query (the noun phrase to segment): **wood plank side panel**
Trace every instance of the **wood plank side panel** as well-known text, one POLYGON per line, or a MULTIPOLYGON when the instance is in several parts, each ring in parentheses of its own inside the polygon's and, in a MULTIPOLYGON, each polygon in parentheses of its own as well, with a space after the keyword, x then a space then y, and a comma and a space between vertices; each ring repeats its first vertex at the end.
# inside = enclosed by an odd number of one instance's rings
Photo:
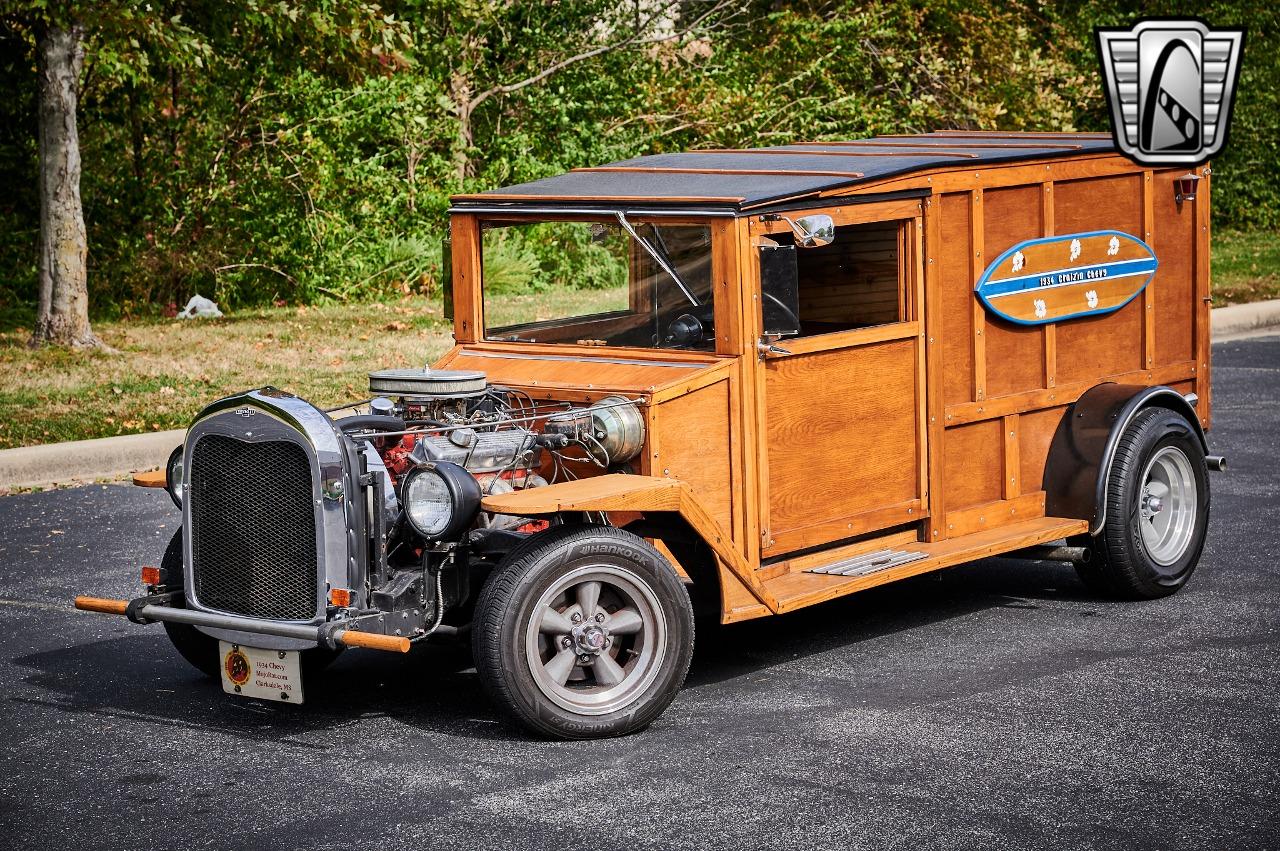
POLYGON ((968 285, 971 317, 972 377, 973 400, 980 401, 987 398, 987 384, 986 311, 981 302, 972 295, 972 290, 983 270, 984 229, 983 192, 980 188, 969 192, 969 227, 970 231, 968 264, 969 270, 968 285))
POLYGON ((1044 475, 1049 450, 1055 433, 1062 422, 1067 408, 1063 406, 1042 409, 1019 415, 1018 420, 1019 424, 1020 472, 1023 490, 1029 492, 1045 488, 1044 475))
POLYGON ((1006 526, 1025 520, 1045 517, 1046 494, 1042 491, 1036 491, 1017 497, 976 505, 966 509, 950 512, 947 517, 947 523, 951 535, 956 538, 1006 526))
POLYGON ((456 214, 450 219, 451 241, 451 257, 454 282, 454 339, 459 344, 473 342, 480 339, 483 326, 483 308, 481 292, 481 257, 480 234, 477 218, 472 215, 456 214))
POLYGON ((970 232, 970 205, 967 192, 935 197, 932 208, 939 230, 937 244, 930 250, 934 271, 929 285, 938 297, 937 313, 941 326, 934 342, 941 347, 942 360, 940 373, 942 394, 947 404, 974 401, 972 379, 974 359, 971 337, 972 313, 975 301, 969 276, 970 232))
POLYGON ((1195 245, 1195 334, 1196 358, 1198 366, 1196 389, 1201 401, 1197 411, 1205 428, 1211 425, 1213 399, 1211 383, 1211 369, 1210 310, 1211 306, 1210 257, 1211 228, 1210 205, 1211 181, 1206 167, 1198 171, 1203 175, 1194 205, 1197 229, 1195 245))
POLYGON ((944 291, 940 260, 942 249, 942 205, 936 196, 925 201, 924 210, 922 252, 922 293, 924 313, 925 372, 927 380, 924 386, 928 436, 926 462, 928 518, 923 529, 925 542, 940 541, 946 539, 944 519, 945 505, 943 452, 946 373, 944 369, 944 291))
POLYGON ((1004 499, 1010 499, 1020 496, 1022 491, 1021 476, 1020 415, 1014 414, 1003 417, 1003 435, 1004 457, 1003 472, 1004 476, 1002 484, 1004 499))
POLYGON ((1130 383, 1151 385, 1172 383, 1193 378, 1194 361, 1186 361, 1148 370, 1140 370, 1094 377, 1070 384, 1013 395, 983 402, 972 402, 946 407, 945 420, 947 427, 1001 417, 1015 413, 1024 413, 1042 408, 1074 402, 1089 389, 1101 382, 1130 383))
POLYGON ((810 527, 823 526, 825 542, 806 535, 806 547, 848 536, 838 529, 839 523, 887 506, 905 505, 919 498, 917 443, 914 439, 917 413, 915 386, 917 337, 849 349, 766 360, 765 364, 769 416, 763 427, 762 448, 767 454, 770 525, 765 555, 780 554, 793 534, 810 527))
MULTIPOLYGON (((1157 300, 1157 282, 1154 278, 1143 291, 1142 298, 1144 325, 1143 339, 1144 351, 1144 366, 1149 369, 1155 365, 1156 339, 1155 305, 1157 300)), ((1154 252, 1156 248, 1153 235, 1154 215, 1153 174, 1148 170, 1143 172, 1143 191, 1142 238, 1154 252)))
POLYGON ((661 454, 652 474, 685 482, 710 515, 725 531, 733 528, 735 482, 731 460, 729 425, 732 415, 728 380, 724 380, 658 405, 657 427, 660 431, 661 454))
MULTIPOLYGON (((1045 332, 1042 327, 1018 325, 988 313, 986 325, 986 383, 987 399, 1038 388, 1045 386, 1045 332)), ((983 203, 985 220, 983 232, 986 265, 1016 244, 1043 236, 1041 186, 1033 185, 990 190, 984 193, 983 203)), ((980 301, 974 298, 977 309, 983 309, 980 301)))
POLYGON ((1154 321, 1159 330, 1156 335, 1154 355, 1157 366, 1194 359, 1195 285, 1194 245, 1196 238, 1194 217, 1189 204, 1183 204, 1181 210, 1175 201, 1174 179, 1184 170, 1164 170, 1153 173, 1152 186, 1153 219, 1152 236, 1157 249, 1158 267, 1152 286, 1155 290, 1154 321))
POLYGON ((1003 496, 1002 475, 1004 465, 1002 431, 1003 419, 993 419, 982 422, 947 429, 945 435, 945 467, 944 484, 948 517, 958 510, 998 500, 1003 496))
POLYGON ((712 275, 715 297, 714 307, 717 333, 716 353, 734 357, 728 364, 730 463, 735 489, 732 524, 728 528, 733 538, 734 546, 754 567, 753 551, 748 541, 751 534, 749 514, 754 516, 755 470, 750 466, 755 460, 755 444, 746 442, 754 433, 744 412, 752 395, 745 386, 741 354, 744 350, 742 317, 743 277, 744 270, 740 253, 740 241, 745 239, 746 225, 737 219, 719 219, 712 222, 712 275))
MULTIPOLYGON (((1055 387, 1057 350, 1056 323, 1049 323, 1043 326, 1044 366, 1044 387, 1049 388, 1055 387)), ((1053 181, 1045 181, 1041 186, 1041 220, 1042 226, 1041 237, 1055 236, 1055 225, 1053 201, 1053 181)))
POLYGON ((760 302, 760 272, 753 233, 754 219, 734 219, 742 305, 738 316, 734 317, 742 356, 739 360, 742 378, 743 477, 743 496, 747 506, 744 531, 747 561, 755 568, 760 564, 763 539, 767 536, 769 524, 769 504, 767 474, 763 466, 761 447, 767 415, 763 393, 765 382, 764 365, 756 354, 756 345, 763 327, 760 302))
MULTIPOLYGON (((1136 299, 1115 313, 1057 323, 1057 383, 1062 384, 1085 380, 1101 381, 1110 375, 1130 372, 1144 367, 1142 335, 1144 324, 1141 299, 1136 299)), ((1055 227, 1060 234, 1113 229, 1132 234, 1140 233, 1142 226, 1142 174, 1138 173, 1055 184, 1055 227)))

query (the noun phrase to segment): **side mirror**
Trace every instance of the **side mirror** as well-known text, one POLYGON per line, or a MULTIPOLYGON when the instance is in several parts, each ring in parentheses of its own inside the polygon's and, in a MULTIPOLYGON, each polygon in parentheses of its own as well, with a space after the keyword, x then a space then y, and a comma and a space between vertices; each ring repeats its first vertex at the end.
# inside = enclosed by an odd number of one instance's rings
POLYGON ((442 310, 444 318, 451 321, 454 319, 453 298, 452 255, 452 245, 451 236, 447 235, 442 239, 441 258, 441 280, 443 305, 442 310))
POLYGON ((758 247, 760 270, 763 328, 763 335, 777 337, 800 334, 798 284, 798 269, 795 245, 777 245, 765 244, 758 247))
POLYGON ((815 214, 794 220, 786 219, 791 227, 795 236, 797 245, 802 248, 819 247, 831 244, 835 238, 835 225, 831 216, 823 214, 815 214))

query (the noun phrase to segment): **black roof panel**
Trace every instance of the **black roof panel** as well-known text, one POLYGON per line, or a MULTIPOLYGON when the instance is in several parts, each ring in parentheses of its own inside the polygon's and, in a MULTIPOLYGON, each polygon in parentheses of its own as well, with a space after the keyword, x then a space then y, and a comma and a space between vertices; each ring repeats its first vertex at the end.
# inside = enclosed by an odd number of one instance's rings
POLYGON ((915 171, 1113 152, 1112 138, 1099 134, 982 133, 955 131, 912 136, 884 136, 848 142, 804 143, 757 149, 694 151, 643 156, 472 195, 454 196, 457 208, 480 205, 566 204, 725 207, 741 209, 803 197, 915 171))

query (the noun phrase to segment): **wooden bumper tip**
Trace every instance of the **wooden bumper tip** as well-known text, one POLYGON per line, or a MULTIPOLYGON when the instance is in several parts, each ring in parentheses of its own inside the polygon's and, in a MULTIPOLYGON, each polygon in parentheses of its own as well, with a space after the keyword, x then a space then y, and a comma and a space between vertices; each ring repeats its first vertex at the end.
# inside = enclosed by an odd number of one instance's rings
POLYGON ((135 486, 157 488, 162 488, 166 487, 167 481, 167 476, 165 470, 156 470, 152 471, 146 471, 134 472, 132 476, 132 481, 135 486))
POLYGON ((74 607, 79 610, 114 615, 125 615, 128 605, 128 600, 108 599, 85 596, 77 596, 74 600, 74 607))
POLYGON ((380 650, 391 652, 407 653, 410 648, 410 641, 406 637, 345 630, 337 635, 337 640, 346 646, 380 650))

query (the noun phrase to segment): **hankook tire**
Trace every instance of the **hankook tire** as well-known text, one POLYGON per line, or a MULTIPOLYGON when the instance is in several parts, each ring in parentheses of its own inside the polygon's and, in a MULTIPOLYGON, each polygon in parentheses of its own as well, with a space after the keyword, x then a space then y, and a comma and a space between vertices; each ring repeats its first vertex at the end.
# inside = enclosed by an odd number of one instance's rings
POLYGON ((1105 594, 1130 599, 1153 599, 1173 594, 1186 583, 1196 567, 1204 545, 1210 509, 1210 490, 1203 448, 1191 424, 1181 414, 1164 408, 1148 408, 1136 414, 1121 436, 1106 486, 1106 517, 1100 534, 1088 540, 1091 559, 1076 568, 1088 588, 1105 594))
POLYGON ((536 534, 511 551, 486 582, 477 604, 472 637, 476 666, 485 689, 497 705, 526 728, 547 737, 585 739, 624 735, 645 728, 670 704, 683 683, 693 654, 694 620, 689 598, 673 567, 646 540, 612 526, 559 525, 536 534))

